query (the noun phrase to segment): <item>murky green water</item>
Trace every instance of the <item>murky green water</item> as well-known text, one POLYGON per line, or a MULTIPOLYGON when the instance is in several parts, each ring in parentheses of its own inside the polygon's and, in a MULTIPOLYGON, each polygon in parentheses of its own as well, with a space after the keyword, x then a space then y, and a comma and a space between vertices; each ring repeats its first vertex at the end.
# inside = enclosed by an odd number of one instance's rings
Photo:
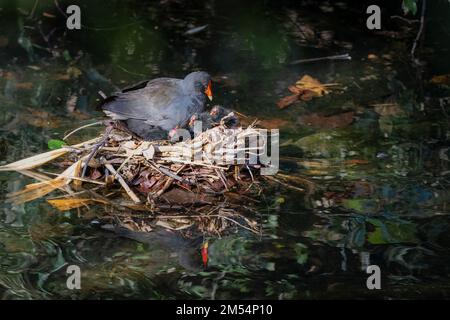
MULTIPOLYGON (((48 139, 63 137, 64 132, 103 116, 95 107, 98 89, 107 93, 140 80, 160 76, 181 76, 194 69, 208 70, 215 78, 215 103, 223 104, 281 129, 281 173, 309 180, 305 194, 278 185, 266 192, 259 208, 264 227, 261 236, 239 231, 218 239, 210 239, 210 261, 207 270, 198 269, 200 254, 198 248, 185 249, 184 244, 167 245, 165 240, 144 244, 116 237, 83 220, 77 211, 60 213, 40 199, 20 206, 4 203, 6 193, 19 190, 31 180, 15 173, 0 173, 0 296, 4 299, 159 298, 257 298, 286 299, 309 298, 440 298, 449 296, 450 241, 449 194, 449 124, 444 97, 449 96, 449 87, 428 82, 435 75, 450 73, 448 58, 450 9, 447 3, 433 3, 429 13, 435 18, 428 25, 425 45, 419 56, 428 63, 421 73, 409 63, 409 53, 414 31, 377 35, 365 28, 364 6, 349 8, 344 3, 329 7, 271 4, 249 4, 245 2, 200 1, 188 8, 180 1, 163 1, 156 4, 130 1, 92 2, 82 5, 82 31, 64 31, 65 20, 51 1, 41 1, 32 13, 34 1, 0 1, 0 164, 47 150, 48 139), (324 83, 340 83, 342 88, 327 96, 279 110, 275 103, 290 92, 286 88, 305 74, 309 74, 324 83), (370 264, 381 266, 382 290, 367 291, 365 267, 370 264), (82 289, 70 291, 66 287, 66 267, 72 264, 80 265, 82 272, 82 289), (293 65, 289 61, 349 52, 352 61, 331 61, 293 65), (207 29, 192 35, 184 34, 187 30, 207 24, 207 29), (340 115, 352 111, 353 123, 347 123, 340 115), (368 54, 375 54, 378 59, 368 59, 368 54)), ((399 31, 405 24, 387 19, 385 29, 399 31)), ((97 133, 94 129, 79 134, 79 140, 97 133)))

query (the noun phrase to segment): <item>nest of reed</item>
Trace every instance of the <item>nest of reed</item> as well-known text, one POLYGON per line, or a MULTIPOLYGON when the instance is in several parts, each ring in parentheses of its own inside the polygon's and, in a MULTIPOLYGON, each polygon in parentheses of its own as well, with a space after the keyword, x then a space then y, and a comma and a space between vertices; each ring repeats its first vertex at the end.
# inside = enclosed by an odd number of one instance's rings
POLYGON ((264 138, 253 124, 247 127, 228 128, 223 121, 218 125, 199 134, 190 140, 178 142, 162 141, 142 141, 120 127, 108 127, 105 134, 77 144, 50 151, 0 167, 0 171, 15 171, 39 181, 28 185, 24 189, 7 195, 7 202, 22 203, 44 197, 49 204, 61 211, 76 209, 81 217, 99 220, 103 222, 123 225, 132 230, 149 232, 157 226, 173 230, 194 229, 208 235, 218 235, 231 228, 243 228, 255 233, 259 232, 258 216, 255 211, 263 186, 260 173, 261 163, 249 164, 248 156, 260 154, 266 146, 264 138), (245 141, 251 137, 263 142, 251 148, 245 141), (103 210, 92 210, 92 206, 100 206, 103 210))

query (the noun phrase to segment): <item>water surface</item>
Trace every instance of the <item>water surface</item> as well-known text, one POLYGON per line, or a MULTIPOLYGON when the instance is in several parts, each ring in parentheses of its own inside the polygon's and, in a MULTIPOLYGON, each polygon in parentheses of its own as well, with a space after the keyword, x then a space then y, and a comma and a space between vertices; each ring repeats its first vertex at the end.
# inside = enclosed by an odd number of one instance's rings
MULTIPOLYGON (((364 5, 349 8, 344 1, 332 6, 305 5, 286 2, 257 4, 240 1, 197 1, 189 7, 178 1, 145 2, 131 1, 94 1, 81 5, 84 25, 80 31, 65 31, 65 20, 52 1, 42 1, 33 12, 34 1, 0 1, 0 163, 6 163, 47 150, 47 142, 78 126, 103 117, 96 107, 99 89, 106 93, 147 78, 162 76, 181 77, 192 70, 205 69, 215 77, 214 102, 230 107, 281 130, 281 173, 308 180, 309 184, 296 183, 307 191, 302 193, 277 185, 265 192, 258 209, 263 225, 262 236, 238 230, 220 238, 210 238, 210 263, 206 270, 189 268, 199 260, 200 252, 192 249, 192 261, 183 261, 176 245, 168 246, 166 242, 142 243, 116 237, 88 222, 101 212, 93 207, 91 212, 58 212, 42 199, 17 206, 4 202, 7 193, 19 190, 31 180, 16 173, 0 173, 0 295, 3 299, 192 298, 220 299, 235 298, 288 299, 315 298, 449 298, 450 244, 449 193, 449 124, 444 97, 449 95, 448 87, 430 84, 431 76, 449 73, 449 5, 444 2, 430 6, 430 20, 420 58, 428 64, 422 68, 411 66, 409 52, 415 31, 406 32, 401 21, 386 19, 385 29, 396 32, 377 34, 365 29, 364 5), (342 89, 318 99, 279 110, 275 103, 290 92, 286 88, 306 73, 325 83, 340 83, 342 89), (377 264, 382 269, 382 291, 367 291, 365 267, 377 264), (82 290, 66 289, 66 266, 76 264, 82 268, 82 290), (291 60, 349 53, 353 60, 290 65, 291 60), (352 124, 345 123, 338 117, 346 112, 352 112, 352 124), (185 34, 188 30, 206 25, 206 29, 194 34, 185 34), (338 116, 337 120, 314 121, 315 117, 338 116)), ((98 134, 100 127, 81 132, 77 140, 98 134)), ((388 9, 395 13, 398 8, 391 3, 388 9)))

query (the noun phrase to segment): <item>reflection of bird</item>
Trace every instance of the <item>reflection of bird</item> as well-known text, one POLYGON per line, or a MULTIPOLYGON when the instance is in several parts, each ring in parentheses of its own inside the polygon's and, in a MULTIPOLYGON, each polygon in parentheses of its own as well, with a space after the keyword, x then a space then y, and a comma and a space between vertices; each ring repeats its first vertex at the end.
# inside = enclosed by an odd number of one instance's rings
POLYGON ((147 140, 151 140, 156 138, 165 137, 170 130, 176 127, 185 126, 190 118, 192 114, 202 112, 207 98, 212 99, 211 84, 210 75, 205 72, 199 71, 188 74, 184 79, 160 78, 143 82, 135 86, 126 89, 105 99, 102 103, 102 108, 105 113, 114 120, 123 120, 130 131, 147 140))
POLYGON ((162 229, 149 232, 134 231, 127 228, 118 226, 114 227, 110 225, 104 225, 102 228, 106 230, 115 232, 119 236, 134 240, 142 243, 146 243, 163 247, 168 250, 177 254, 180 265, 186 269, 192 271, 198 271, 202 270, 202 261, 200 251, 203 240, 203 236, 191 239, 184 237, 178 233, 162 229))

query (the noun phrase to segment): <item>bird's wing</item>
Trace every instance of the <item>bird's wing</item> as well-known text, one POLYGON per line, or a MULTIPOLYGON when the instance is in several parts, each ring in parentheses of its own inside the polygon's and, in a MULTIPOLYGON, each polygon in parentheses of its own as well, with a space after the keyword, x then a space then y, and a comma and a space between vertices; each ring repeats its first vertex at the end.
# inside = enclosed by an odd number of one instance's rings
POLYGON ((182 92, 179 79, 161 78, 150 81, 146 81, 124 90, 106 99, 102 104, 102 109, 107 115, 116 120, 125 120, 129 119, 146 120, 150 120, 155 123, 162 120, 169 116, 167 109, 175 101, 179 99, 182 92))

